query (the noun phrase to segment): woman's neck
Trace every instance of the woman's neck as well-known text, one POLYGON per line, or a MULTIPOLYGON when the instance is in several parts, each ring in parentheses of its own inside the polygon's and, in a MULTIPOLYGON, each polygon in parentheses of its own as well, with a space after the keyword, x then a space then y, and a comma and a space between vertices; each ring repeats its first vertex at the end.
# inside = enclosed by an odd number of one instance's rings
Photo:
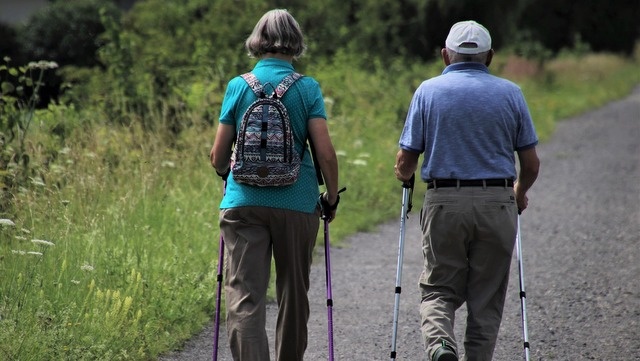
POLYGON ((286 61, 290 63, 292 63, 293 59, 293 56, 280 53, 265 53, 261 58, 261 59, 265 59, 272 58, 278 59, 286 61))

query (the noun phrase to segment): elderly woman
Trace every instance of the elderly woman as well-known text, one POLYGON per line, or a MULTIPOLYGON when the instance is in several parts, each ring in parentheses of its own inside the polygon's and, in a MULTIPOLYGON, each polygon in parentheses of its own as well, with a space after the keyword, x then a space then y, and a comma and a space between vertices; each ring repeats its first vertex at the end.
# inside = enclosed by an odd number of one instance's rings
MULTIPOLYGON (((224 239, 226 260, 225 287, 228 338, 234 360, 249 361, 270 360, 267 334, 265 330, 266 302, 272 255, 275 261, 278 312, 276 330, 276 360, 302 360, 307 346, 307 325, 309 314, 308 290, 312 254, 319 226, 319 186, 307 139, 314 145, 316 159, 325 181, 326 189, 321 198, 328 220, 334 219, 338 200, 338 167, 336 154, 329 135, 323 98, 318 81, 306 75, 295 81, 281 99, 287 109, 294 135, 295 150, 300 156, 302 162, 297 180, 293 184, 284 186, 256 186, 236 181, 230 167, 233 147, 244 113, 257 98, 245 79, 238 75, 229 82, 223 102, 215 141, 210 154, 212 167, 226 180, 226 193, 220 205, 220 227, 224 239)), ((251 72, 268 92, 294 71, 293 61, 303 54, 306 47, 299 24, 286 10, 276 9, 263 14, 245 43, 249 56, 260 59, 251 72)))

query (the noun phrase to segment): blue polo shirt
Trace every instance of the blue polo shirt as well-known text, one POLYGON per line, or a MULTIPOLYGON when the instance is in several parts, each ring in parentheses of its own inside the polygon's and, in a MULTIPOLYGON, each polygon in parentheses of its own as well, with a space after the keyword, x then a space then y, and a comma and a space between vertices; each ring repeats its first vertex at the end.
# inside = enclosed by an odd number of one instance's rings
MULTIPOLYGON (((227 181, 226 192, 220 204, 220 209, 248 206, 259 206, 279 208, 309 213, 314 213, 318 201, 319 189, 315 170, 309 149, 306 145, 308 135, 307 124, 309 119, 318 118, 327 119, 321 89, 317 81, 311 77, 305 76, 294 83, 285 94, 282 100, 288 111, 293 131, 296 151, 303 155, 299 177, 293 185, 279 187, 258 187, 235 182, 231 173, 227 181)), ((246 82, 239 75, 228 82, 222 105, 219 123, 234 125, 238 131, 245 111, 257 98, 246 82)), ((294 71, 294 67, 288 62, 278 59, 271 58, 259 60, 252 71, 264 86, 266 94, 270 94, 285 77, 294 71)))
POLYGON ((478 63, 455 63, 446 67, 441 75, 424 81, 415 92, 411 102, 405 124, 399 142, 401 149, 424 154, 424 161, 421 168, 421 178, 425 181, 433 179, 460 179, 464 180, 501 178, 516 179, 515 152, 536 146, 538 139, 526 102, 520 88, 508 80, 491 75, 485 65, 478 63))

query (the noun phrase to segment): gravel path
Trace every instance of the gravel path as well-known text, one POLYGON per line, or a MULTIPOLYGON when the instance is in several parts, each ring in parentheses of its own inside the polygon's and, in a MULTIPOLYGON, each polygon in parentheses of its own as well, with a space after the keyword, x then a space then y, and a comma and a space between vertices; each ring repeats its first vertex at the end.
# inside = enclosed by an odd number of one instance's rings
MULTIPOLYGON (((540 176, 529 195, 530 205, 522 217, 522 238, 529 336, 532 360, 640 360, 640 164, 640 86, 629 97, 578 117, 560 122, 553 138, 538 148, 542 164, 540 176)), ((335 360, 355 361, 388 360, 390 352, 400 220, 381 225, 376 232, 356 234, 348 239, 345 247, 331 250, 335 360)), ((419 329, 419 296, 417 281, 422 264, 418 215, 422 200, 414 198, 414 207, 407 222, 396 360, 425 360, 419 329)), ((305 360, 328 360, 324 255, 317 254, 312 273, 310 338, 305 360)), ((511 279, 505 311, 494 360, 522 360, 522 333, 517 264, 514 251, 511 279)), ((213 325, 187 343, 183 351, 163 356, 162 361, 195 361, 212 359, 213 325)), ((223 331, 218 360, 231 360, 223 331)), ((462 340, 464 321, 464 306, 457 313, 458 340, 462 340)), ((270 305, 269 336, 273 333, 276 306, 270 305)), ((398 201, 397 208, 400 215, 402 188, 398 184, 398 201)))

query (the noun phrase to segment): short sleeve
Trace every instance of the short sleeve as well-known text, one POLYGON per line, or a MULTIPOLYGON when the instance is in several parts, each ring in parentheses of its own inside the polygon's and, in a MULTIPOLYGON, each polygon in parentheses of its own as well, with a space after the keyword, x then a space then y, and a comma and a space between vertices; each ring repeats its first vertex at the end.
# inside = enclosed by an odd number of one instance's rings
POLYGON ((424 150, 424 119, 423 102, 418 89, 414 95, 410 104, 402 133, 400 137, 399 144, 400 148, 418 153, 422 153, 424 150))
POLYGON ((532 118, 525 99, 521 91, 518 91, 518 104, 520 117, 520 121, 516 138, 515 150, 518 151, 533 147, 537 145, 539 141, 532 118))
POLYGON ((234 125, 236 124, 238 104, 240 103, 243 87, 248 87, 245 81, 240 77, 236 77, 228 82, 222 103, 219 121, 222 124, 234 125))

